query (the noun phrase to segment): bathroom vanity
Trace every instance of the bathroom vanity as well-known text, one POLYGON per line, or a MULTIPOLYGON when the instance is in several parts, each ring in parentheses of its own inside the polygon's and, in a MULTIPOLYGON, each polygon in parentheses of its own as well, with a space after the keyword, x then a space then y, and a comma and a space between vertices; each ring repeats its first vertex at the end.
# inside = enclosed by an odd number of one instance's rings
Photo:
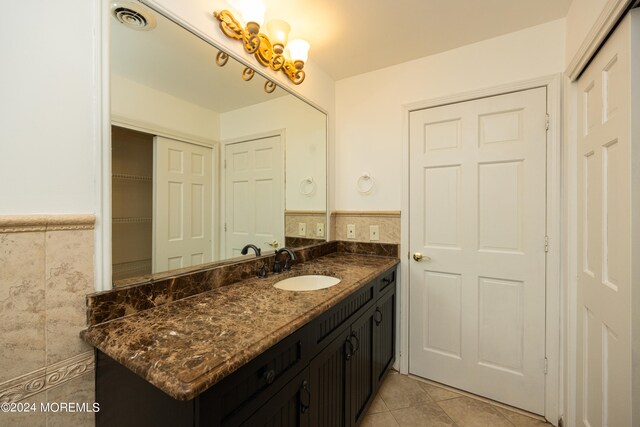
POLYGON ((350 426, 359 424, 385 375, 395 360, 397 258, 343 253, 332 253, 295 266, 288 272, 263 278, 252 278, 143 311, 95 325, 83 332, 83 338, 97 348, 96 401, 101 405, 95 421, 98 426, 164 426, 350 426), (342 282, 327 289, 304 292, 294 292, 273 288, 275 283, 285 278, 305 274, 324 274, 339 277, 342 282))

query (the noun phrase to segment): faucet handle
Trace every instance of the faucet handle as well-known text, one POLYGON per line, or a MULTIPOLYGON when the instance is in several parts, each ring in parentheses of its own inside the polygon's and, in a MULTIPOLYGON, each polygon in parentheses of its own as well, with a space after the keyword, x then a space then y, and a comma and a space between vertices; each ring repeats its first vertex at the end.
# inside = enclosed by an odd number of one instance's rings
POLYGON ((266 263, 265 265, 264 261, 258 269, 257 276, 261 278, 265 278, 267 276, 267 272, 266 263))
POLYGON ((279 261, 276 256, 272 270, 273 273, 280 273, 281 271, 280 261, 279 261))

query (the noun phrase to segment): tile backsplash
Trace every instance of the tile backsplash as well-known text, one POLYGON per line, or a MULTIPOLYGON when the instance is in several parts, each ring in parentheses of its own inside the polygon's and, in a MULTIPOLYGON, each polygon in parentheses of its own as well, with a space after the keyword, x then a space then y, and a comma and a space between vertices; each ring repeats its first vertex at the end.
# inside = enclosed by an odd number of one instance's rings
POLYGON ((285 213, 285 236, 289 237, 326 240, 327 235, 326 224, 326 220, 327 216, 325 211, 295 211, 287 210, 285 213), (305 224, 305 233, 301 235, 299 228, 300 223, 305 224), (321 223, 323 232, 321 236, 317 233, 317 225, 321 223))
POLYGON ((94 424, 92 413, 41 412, 40 403, 94 403, 93 383, 94 351, 79 338, 79 332, 86 327, 85 304, 86 295, 94 291, 94 215, 36 215, 31 216, 0 216, 0 322, 3 326, 0 332, 0 403, 37 403, 38 412, 32 413, 0 413, 0 425, 29 425, 54 426, 61 425, 90 426, 94 424))
POLYGON ((332 240, 339 240, 361 242, 390 243, 400 244, 400 211, 333 211, 331 215, 332 232, 331 236, 332 240), (377 225, 379 230, 379 240, 375 241, 370 240, 370 226, 377 225), (355 225, 355 238, 350 238, 347 234, 347 225, 355 225))

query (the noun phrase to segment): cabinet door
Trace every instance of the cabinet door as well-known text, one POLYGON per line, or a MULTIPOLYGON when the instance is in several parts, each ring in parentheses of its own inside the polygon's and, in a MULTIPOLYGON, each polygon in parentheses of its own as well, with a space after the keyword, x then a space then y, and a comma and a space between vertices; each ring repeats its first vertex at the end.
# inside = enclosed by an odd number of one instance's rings
POLYGON ((311 394, 309 386, 309 370, 305 369, 278 392, 269 400, 256 412, 239 425, 246 427, 305 427, 309 426, 309 416, 311 401, 311 394))
POLYGON ((348 339, 351 332, 350 328, 343 329, 339 335, 311 361, 310 365, 311 407, 310 417, 312 426, 335 427, 345 427, 346 415, 346 397, 345 393, 347 356, 352 351, 348 339))
POLYGON ((394 362, 395 358, 396 324, 396 291, 394 283, 393 287, 383 294, 377 302, 374 314, 375 335, 374 336, 374 376, 376 383, 376 389, 380 384, 385 374, 394 362))
POLYGON ((347 363, 348 391, 348 409, 347 413, 349 426, 359 424, 361 420, 364 416, 367 408, 374 394, 376 383, 373 370, 374 350, 374 320, 375 306, 371 306, 361 317, 354 321, 351 327, 351 333, 349 339, 353 346, 353 351, 347 363))

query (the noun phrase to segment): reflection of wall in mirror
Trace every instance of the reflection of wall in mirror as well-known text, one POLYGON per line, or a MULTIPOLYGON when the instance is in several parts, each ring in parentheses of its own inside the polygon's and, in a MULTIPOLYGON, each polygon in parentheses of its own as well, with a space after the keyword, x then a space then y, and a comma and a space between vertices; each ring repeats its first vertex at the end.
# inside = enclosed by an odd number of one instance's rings
MULTIPOLYGON (((169 94, 131 80, 115 73, 111 74, 111 104, 112 120, 116 123, 146 129, 150 134, 136 132, 121 128, 112 134, 112 157, 114 173, 119 172, 118 167, 125 159, 116 159, 116 154, 122 151, 123 146, 117 137, 120 133, 147 135, 149 148, 146 161, 150 166, 153 162, 153 135, 162 134, 173 136, 177 139, 196 140, 201 143, 215 144, 219 136, 219 120, 218 113, 169 94)), ((122 221, 119 217, 123 215, 119 210, 128 209, 136 204, 119 202, 131 192, 124 191, 118 179, 112 188, 112 204, 113 224, 112 241, 113 263, 112 273, 114 281, 151 273, 152 258, 151 223, 157 219, 156 207, 144 217, 149 221, 122 221), (136 227, 137 231, 142 225, 146 234, 144 239, 129 230, 120 231, 124 227, 136 227), (139 249, 134 252, 133 247, 139 249), (142 256, 143 251, 147 256, 142 256)), ((213 257, 209 256, 199 262, 210 262, 217 259, 218 249, 216 239, 212 242, 208 239, 209 248, 204 248, 202 252, 213 253, 213 257)), ((149 170, 147 175, 156 176, 155 166, 153 171, 149 170)), ((140 160, 133 161, 129 158, 129 163, 140 164, 140 160)), ((182 267, 189 267, 192 263, 182 263, 182 267)), ((146 184, 150 184, 156 180, 150 179, 146 184)), ((152 272, 159 272, 167 268, 163 268, 152 272)), ((213 164, 209 162, 211 168, 213 164)))
POLYGON ((111 113, 114 118, 124 118, 135 123, 144 124, 157 131, 162 130, 173 134, 195 137, 212 141, 219 141, 219 117, 218 113, 169 94, 131 80, 114 73, 111 76, 111 113))
POLYGON ((285 148, 286 210, 307 211, 326 211, 326 115, 291 95, 225 113, 220 114, 220 141, 226 141, 253 135, 285 130, 285 148), (312 194, 305 195, 301 190, 301 182, 308 177, 313 177, 315 185, 312 194))

